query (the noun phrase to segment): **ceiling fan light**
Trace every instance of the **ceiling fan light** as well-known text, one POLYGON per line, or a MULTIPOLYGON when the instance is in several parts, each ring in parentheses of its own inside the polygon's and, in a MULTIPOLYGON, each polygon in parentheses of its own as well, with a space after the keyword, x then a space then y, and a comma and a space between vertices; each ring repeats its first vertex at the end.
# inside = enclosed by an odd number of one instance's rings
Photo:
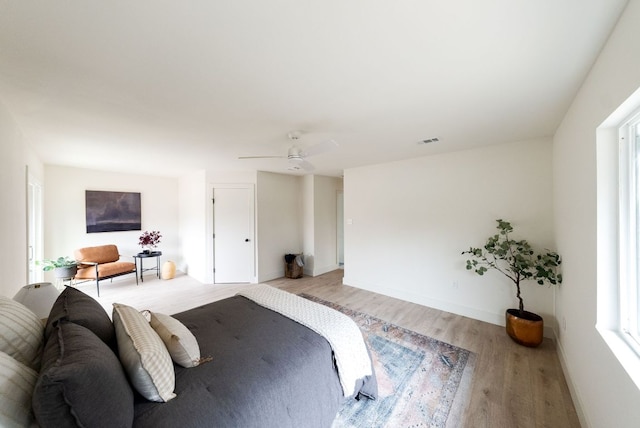
POLYGON ((287 134, 287 137, 291 140, 297 140, 301 138, 302 133, 303 132, 295 130, 297 131, 292 131, 287 134))

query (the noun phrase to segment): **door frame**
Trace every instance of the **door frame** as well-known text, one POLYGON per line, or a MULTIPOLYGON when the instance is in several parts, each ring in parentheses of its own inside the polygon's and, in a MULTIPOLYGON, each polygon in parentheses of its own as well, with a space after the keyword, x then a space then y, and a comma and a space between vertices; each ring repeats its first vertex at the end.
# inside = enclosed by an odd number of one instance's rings
POLYGON ((207 258, 207 275, 210 276, 210 283, 215 284, 215 243, 214 239, 215 227, 215 211, 213 202, 215 189, 245 189, 249 190, 250 196, 250 205, 249 209, 250 225, 251 230, 249 232, 252 247, 251 256, 251 278, 250 283, 257 283, 257 260, 256 213, 255 211, 256 201, 255 185, 251 183, 213 183, 210 187, 210 197, 208 227, 209 228, 207 249, 208 247, 210 254, 207 258))
POLYGON ((31 173, 28 165, 26 168, 26 187, 27 235, 27 283, 43 282, 43 274, 42 269, 35 264, 43 258, 43 199, 43 186, 41 181, 31 173))
POLYGON ((336 253, 336 263, 340 268, 344 268, 344 189, 340 189, 336 191, 336 206, 337 210, 336 217, 337 215, 336 224, 336 242, 337 246, 336 253))

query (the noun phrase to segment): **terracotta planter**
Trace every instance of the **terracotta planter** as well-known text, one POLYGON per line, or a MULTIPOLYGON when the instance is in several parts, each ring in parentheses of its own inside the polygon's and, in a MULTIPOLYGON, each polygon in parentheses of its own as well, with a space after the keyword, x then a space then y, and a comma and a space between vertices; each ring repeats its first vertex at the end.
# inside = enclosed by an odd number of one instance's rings
POLYGON ((521 315, 518 309, 508 309, 505 314, 506 320, 506 329, 507 333, 516 343, 530 347, 536 347, 542 343, 543 339, 543 318, 534 313, 526 311, 521 315))

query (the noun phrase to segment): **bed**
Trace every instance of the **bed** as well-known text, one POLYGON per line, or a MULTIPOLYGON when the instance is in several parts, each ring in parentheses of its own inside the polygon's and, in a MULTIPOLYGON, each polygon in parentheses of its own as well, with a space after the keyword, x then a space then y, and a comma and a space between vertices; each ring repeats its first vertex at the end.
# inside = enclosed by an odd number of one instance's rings
POLYGON ((333 342, 304 325, 245 296, 239 295, 173 315, 174 319, 190 331, 197 342, 201 357, 194 367, 183 367, 170 360, 173 370, 167 381, 174 381, 173 391, 163 399, 152 401, 139 390, 123 356, 121 315, 114 310, 113 322, 95 300, 76 289, 68 286, 53 307, 45 329, 45 340, 32 396, 33 411, 38 424, 44 428, 73 426, 200 427, 330 427, 340 407, 350 400, 376 398, 377 390, 375 375, 369 358, 370 374, 357 378, 352 388, 345 388, 333 342))

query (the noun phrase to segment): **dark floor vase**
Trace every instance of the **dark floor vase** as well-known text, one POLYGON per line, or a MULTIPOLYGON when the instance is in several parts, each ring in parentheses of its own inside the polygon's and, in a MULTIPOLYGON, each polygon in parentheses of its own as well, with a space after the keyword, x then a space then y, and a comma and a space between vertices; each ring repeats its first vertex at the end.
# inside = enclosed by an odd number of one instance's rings
POLYGON ((543 339, 543 318, 533 312, 524 311, 521 316, 519 309, 508 309, 505 314, 506 318, 506 329, 507 333, 516 343, 530 347, 536 347, 542 343, 543 339))

